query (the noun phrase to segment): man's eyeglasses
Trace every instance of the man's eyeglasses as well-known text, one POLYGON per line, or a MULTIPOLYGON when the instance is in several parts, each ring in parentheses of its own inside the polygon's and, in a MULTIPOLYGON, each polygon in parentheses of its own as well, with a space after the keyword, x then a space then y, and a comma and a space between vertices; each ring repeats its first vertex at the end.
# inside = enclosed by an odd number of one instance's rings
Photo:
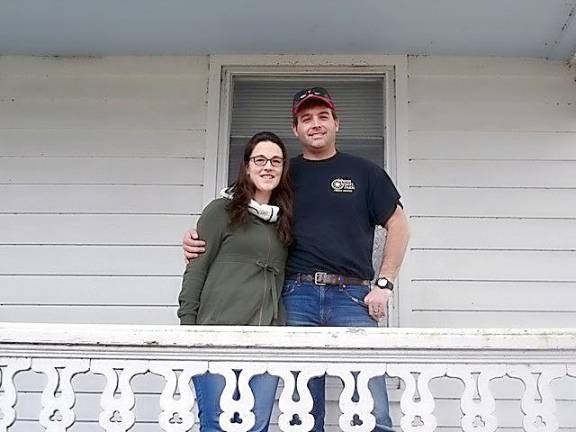
POLYGON ((264 156, 254 156, 249 158, 255 165, 263 167, 269 162, 270 162, 271 166, 274 167, 279 167, 283 165, 284 159, 279 157, 267 158, 264 156))

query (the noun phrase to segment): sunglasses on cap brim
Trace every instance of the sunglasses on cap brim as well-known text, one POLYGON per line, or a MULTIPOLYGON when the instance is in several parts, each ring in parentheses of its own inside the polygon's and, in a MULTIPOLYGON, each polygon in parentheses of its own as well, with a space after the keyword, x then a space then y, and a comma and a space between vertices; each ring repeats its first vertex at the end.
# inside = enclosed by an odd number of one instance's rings
POLYGON ((310 88, 304 89, 294 95, 294 102, 297 102, 311 95, 331 99, 331 97, 328 92, 324 89, 320 87, 312 87, 314 88, 310 88))

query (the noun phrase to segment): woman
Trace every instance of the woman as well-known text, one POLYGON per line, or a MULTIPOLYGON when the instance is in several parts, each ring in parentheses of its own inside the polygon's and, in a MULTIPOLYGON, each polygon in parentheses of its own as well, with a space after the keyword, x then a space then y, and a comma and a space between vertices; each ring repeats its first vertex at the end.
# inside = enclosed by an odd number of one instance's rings
MULTIPOLYGON (((237 179, 233 187, 222 191, 223 198, 212 201, 204 210, 197 224, 197 230, 207 244, 205 253, 187 265, 179 298, 178 316, 182 325, 283 325, 283 311, 279 302, 288 247, 292 242, 291 228, 293 220, 293 194, 288 171, 288 161, 286 149, 279 137, 269 132, 260 132, 253 136, 247 143, 237 179)), ((202 432, 219 431, 220 395, 224 387, 224 379, 221 375, 206 374, 194 378, 199 410, 200 427, 202 432)), ((250 383, 255 399, 254 412, 257 421, 251 431, 267 431, 278 378, 265 374, 254 377, 250 383)))

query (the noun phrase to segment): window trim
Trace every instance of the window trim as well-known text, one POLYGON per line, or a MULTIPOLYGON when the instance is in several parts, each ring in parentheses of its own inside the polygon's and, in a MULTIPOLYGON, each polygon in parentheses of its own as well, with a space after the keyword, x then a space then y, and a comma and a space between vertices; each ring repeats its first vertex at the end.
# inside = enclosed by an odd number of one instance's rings
MULTIPOLYGON (((385 144, 384 154, 386 170, 406 199, 409 191, 407 175, 408 171, 407 120, 408 99, 407 94, 407 56, 397 55, 355 55, 351 56, 329 55, 211 55, 209 65, 208 101, 204 172, 203 202, 204 206, 216 197, 219 190, 227 184, 231 109, 232 105, 232 84, 234 76, 249 75, 259 75, 266 76, 327 74, 347 76, 375 75, 384 77, 384 108, 385 144)), ((408 302, 401 302, 399 289, 393 299, 395 312, 388 323, 390 327, 400 326, 400 315, 408 316, 409 310, 403 311, 402 305, 408 302)), ((406 262, 398 280, 398 286, 410 286, 406 262)))

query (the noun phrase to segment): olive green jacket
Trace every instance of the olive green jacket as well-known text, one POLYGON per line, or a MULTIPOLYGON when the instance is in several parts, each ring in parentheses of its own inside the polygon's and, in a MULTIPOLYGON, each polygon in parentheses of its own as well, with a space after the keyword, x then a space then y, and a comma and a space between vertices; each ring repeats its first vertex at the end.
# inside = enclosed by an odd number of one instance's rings
POLYGON ((178 315, 182 324, 257 325, 276 325, 283 324, 284 314, 280 304, 280 294, 282 289, 287 250, 279 240, 276 229, 276 224, 267 222, 249 214, 249 222, 243 227, 231 227, 226 209, 229 200, 221 198, 213 201, 205 208, 197 224, 198 236, 206 241, 206 252, 189 263, 184 273, 181 294, 180 292, 178 315))

